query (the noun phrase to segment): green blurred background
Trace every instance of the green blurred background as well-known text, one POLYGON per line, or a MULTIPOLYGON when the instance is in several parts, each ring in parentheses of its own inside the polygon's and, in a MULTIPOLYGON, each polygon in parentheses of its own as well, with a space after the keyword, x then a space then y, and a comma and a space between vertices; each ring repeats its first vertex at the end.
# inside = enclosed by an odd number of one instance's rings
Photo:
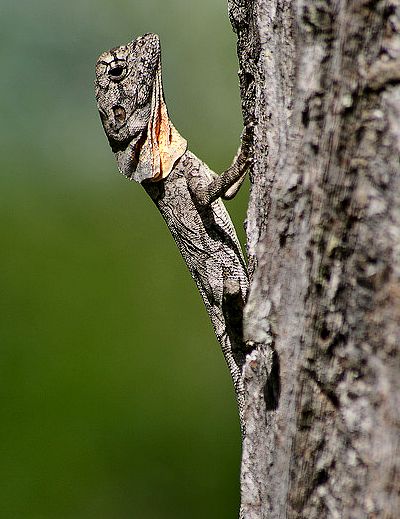
MULTIPOLYGON (((228 21, 225 0, 72 0, 65 2, 50 0, 2 0, 0 7, 0 57, 1 226, 0 463, 0 518, 21 519, 234 518, 238 508, 240 447, 239 428, 231 382, 201 300, 163 221, 141 187, 120 176, 99 121, 93 93, 94 63, 101 52, 146 32, 158 32, 162 41, 165 92, 171 118, 194 152, 218 172, 228 166, 237 148, 241 126, 235 39, 228 21)), ((229 205, 242 240, 248 187, 229 205)))

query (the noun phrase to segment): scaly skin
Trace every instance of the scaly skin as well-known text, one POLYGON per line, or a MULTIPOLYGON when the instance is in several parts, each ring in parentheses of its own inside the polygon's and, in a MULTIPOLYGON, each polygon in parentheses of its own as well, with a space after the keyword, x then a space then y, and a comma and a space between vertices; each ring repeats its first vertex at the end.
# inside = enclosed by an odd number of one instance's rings
POLYGON ((189 187, 194 179, 207 186, 212 180, 212 172, 191 152, 186 152, 178 162, 167 179, 153 183, 145 183, 144 188, 153 200, 161 213, 178 247, 201 294, 232 377, 238 402, 242 430, 244 434, 244 424, 242 414, 244 407, 244 396, 241 369, 244 359, 244 348, 242 335, 241 318, 238 323, 231 322, 226 306, 233 307, 231 313, 241 316, 248 289, 248 278, 245 264, 235 230, 224 204, 218 199, 209 205, 199 206, 189 187))
POLYGON ((238 190, 250 163, 249 152, 249 131, 245 132, 240 150, 232 166, 219 177, 193 154, 186 150, 186 142, 170 122, 164 100, 161 79, 161 50, 158 36, 149 33, 126 45, 101 54, 96 66, 96 97, 104 129, 116 157, 119 169, 124 175, 141 183, 160 211, 200 291, 231 374, 237 397, 242 435, 245 436, 243 380, 241 372, 246 352, 242 330, 242 313, 248 290, 248 275, 240 246, 233 224, 220 197, 232 198, 238 190))

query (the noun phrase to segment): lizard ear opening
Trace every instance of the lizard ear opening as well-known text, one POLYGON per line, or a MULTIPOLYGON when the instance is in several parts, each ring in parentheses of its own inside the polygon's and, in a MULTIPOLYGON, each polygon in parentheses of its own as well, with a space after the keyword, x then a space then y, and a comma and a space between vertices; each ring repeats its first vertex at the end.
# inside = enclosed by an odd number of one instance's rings
POLYGON ((153 89, 151 105, 151 112, 147 130, 147 134, 146 139, 141 148, 137 167, 135 175, 139 180, 148 179, 152 181, 158 181, 167 177, 171 171, 175 163, 185 152, 187 148, 187 142, 179 133, 175 128, 169 118, 166 105, 164 101, 161 74, 161 68, 159 65, 153 85, 153 89))

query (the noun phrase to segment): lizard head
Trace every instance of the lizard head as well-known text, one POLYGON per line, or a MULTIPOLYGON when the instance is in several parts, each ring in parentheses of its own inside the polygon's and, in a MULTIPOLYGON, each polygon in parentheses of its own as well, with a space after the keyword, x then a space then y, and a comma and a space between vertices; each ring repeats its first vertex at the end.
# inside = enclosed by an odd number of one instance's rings
POLYGON ((113 151, 116 155, 119 170, 126 176, 139 182, 144 180, 157 181, 168 176, 177 160, 185 153, 187 144, 174 127, 170 121, 164 99, 161 74, 161 51, 159 37, 154 34, 146 34, 125 45, 110 50, 101 54, 96 64, 95 88, 97 103, 103 127, 113 151))

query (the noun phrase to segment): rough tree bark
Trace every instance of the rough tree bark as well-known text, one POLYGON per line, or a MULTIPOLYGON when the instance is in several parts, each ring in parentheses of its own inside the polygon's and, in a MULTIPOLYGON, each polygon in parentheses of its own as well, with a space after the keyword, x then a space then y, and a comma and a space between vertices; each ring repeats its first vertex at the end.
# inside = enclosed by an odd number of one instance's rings
POLYGON ((247 224, 248 246, 252 283, 244 320, 246 338, 258 344, 245 366, 247 437, 244 444, 242 464, 242 514, 245 519, 272 518, 400 518, 399 490, 400 408, 399 394, 400 376, 400 167, 400 1, 348 0, 228 0, 230 20, 238 37, 239 72, 244 120, 255 122, 255 159, 247 224))

